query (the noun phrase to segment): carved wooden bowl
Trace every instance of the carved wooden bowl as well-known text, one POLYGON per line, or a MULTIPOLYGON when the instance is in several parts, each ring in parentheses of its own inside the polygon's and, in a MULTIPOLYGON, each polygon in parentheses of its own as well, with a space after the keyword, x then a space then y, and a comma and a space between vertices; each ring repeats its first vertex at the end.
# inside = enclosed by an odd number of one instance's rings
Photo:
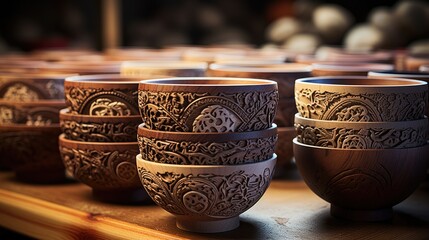
POLYGON ((94 197, 99 200, 107 202, 124 203, 139 202, 148 199, 147 194, 142 190, 137 171, 135 157, 138 153, 138 146, 137 142, 116 142, 112 143, 100 142, 85 142, 70 140, 65 138, 63 133, 59 138, 59 147, 62 159, 68 173, 72 174, 75 179, 91 187, 94 197))
POLYGON ((141 121, 140 115, 122 116, 105 116, 101 117, 97 116, 85 115, 70 114, 68 109, 61 109, 59 116, 61 129, 67 139, 79 141, 92 142, 137 142, 137 128, 141 121))
POLYGON ((47 126, 27 126, 23 124, 2 124, 0 127, 0 146, 1 162, 14 171, 17 179, 23 181, 31 183, 55 183, 65 181, 64 169, 58 149, 58 136, 61 132, 60 128, 58 124, 47 126))
POLYGON ((367 63, 345 62, 328 62, 324 63, 313 63, 312 66, 313 70, 312 71, 312 75, 316 77, 319 76, 366 76, 369 71, 386 71, 393 70, 394 66, 389 64, 367 63))
POLYGON ((276 160, 276 155, 265 161, 254 163, 238 165, 212 165, 208 166, 164 164, 145 160, 138 154, 137 159, 138 172, 142 183, 147 192, 156 204, 177 217, 176 222, 177 227, 187 231, 207 233, 223 232, 233 230, 239 226, 239 215, 249 209, 261 198, 271 181, 276 160))
POLYGON ((207 132, 171 132, 152 130, 145 128, 142 123, 138 129, 138 139, 141 156, 148 161, 171 164, 192 165, 230 165, 252 163, 269 159, 273 156, 274 151, 277 140, 277 127, 274 123, 271 128, 259 131, 243 132, 217 133, 207 132))
POLYGON ((278 140, 275 151, 277 155, 277 160, 274 178, 282 178, 288 170, 294 169, 295 165, 293 161, 293 145, 292 141, 296 136, 296 132, 294 127, 280 127, 277 129, 278 133, 278 140))
POLYGON ((333 148, 354 149, 375 149, 398 148, 409 148, 418 147, 426 144, 427 138, 428 122, 427 118, 411 121, 389 122, 348 122, 342 121, 320 120, 304 118, 297 114, 295 116, 295 125, 297 132, 297 140, 301 143, 309 145, 333 148))
POLYGON ((154 62, 140 61, 127 61, 122 63, 121 68, 121 75, 128 76, 136 76, 165 75, 179 77, 204 77, 207 67, 207 62, 201 62, 165 61, 154 62))
POLYGON ((392 217, 392 207, 407 198, 418 186, 426 176, 426 170, 428 165, 429 145, 414 148, 398 149, 338 149, 313 146, 303 144, 294 139, 294 153, 297 166, 304 180, 313 192, 323 199, 331 204, 331 215, 352 220, 375 221, 386 220, 392 217))
POLYGON ((59 119, 58 114, 60 110, 65 107, 65 102, 61 100, 43 100, 31 102, 27 102, 5 101, 0 99, 0 124, 21 124, 37 126, 40 125, 49 125, 53 123, 59 123, 59 119))
POLYGON ((244 64, 219 64, 215 63, 210 65, 207 71, 207 76, 220 77, 233 77, 248 78, 269 79, 277 82, 279 90, 280 104, 284 98, 290 98, 294 96, 294 83, 297 78, 311 77, 311 66, 304 64, 289 63, 277 64, 250 64, 252 63, 244 64))
POLYGON ((66 77, 71 75, 48 73, 27 73, 25 74, 4 74, 0 76, 0 98, 4 100, 14 101, 18 102, 25 101, 35 101, 42 100, 51 99, 64 100, 64 81, 66 77))
POLYGON ((336 77, 318 77, 298 79, 295 84, 295 94, 296 106, 302 117, 315 119, 345 121, 368 122, 382 122, 405 121, 423 119, 427 103, 428 92, 427 82, 416 80, 388 78, 372 78, 352 76, 338 76, 336 77))
POLYGON ((76 76, 67 78, 64 83, 66 103, 69 109, 71 114, 75 114, 99 116, 123 116, 138 115, 139 113, 137 101, 137 93, 139 81, 146 78, 142 77, 129 77, 112 74, 105 75, 92 75, 76 76))
POLYGON ((285 62, 288 58, 287 54, 283 52, 274 52, 252 51, 247 51, 246 53, 240 54, 227 54, 221 53, 214 56, 214 62, 218 64, 239 64, 244 63, 244 64, 248 63, 271 64, 280 64, 285 62))
POLYGON ((232 132, 255 131, 266 129, 271 127, 277 109, 278 97, 277 82, 261 79, 205 77, 207 78, 170 78, 140 81, 139 90, 139 96, 138 101, 141 115, 146 128, 163 131, 196 132, 232 132))

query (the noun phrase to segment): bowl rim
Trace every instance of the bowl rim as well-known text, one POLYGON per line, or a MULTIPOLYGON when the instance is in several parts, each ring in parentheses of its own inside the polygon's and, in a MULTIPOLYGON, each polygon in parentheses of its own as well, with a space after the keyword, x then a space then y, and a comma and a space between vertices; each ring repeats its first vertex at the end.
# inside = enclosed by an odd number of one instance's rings
POLYGON ((59 110, 61 111, 59 111, 60 120, 74 120, 78 121, 78 120, 82 121, 101 122, 109 122, 113 121, 117 122, 129 120, 133 121, 134 120, 141 122, 141 116, 139 115, 118 116, 96 116, 92 115, 76 114, 71 113, 69 108, 67 107, 59 110))
POLYGON ((265 138, 274 136, 278 135, 277 126, 274 122, 270 128, 256 131, 238 132, 228 132, 224 133, 214 132, 172 132, 162 131, 144 128, 145 123, 141 123, 138 127, 137 133, 138 137, 147 137, 165 140, 187 141, 194 142, 225 142, 245 140, 265 138))
POLYGON ((70 84, 76 84, 93 86, 96 84, 109 84, 132 85, 136 85, 145 77, 143 76, 126 76, 119 74, 96 74, 92 75, 80 75, 68 77, 65 80, 65 85, 70 84))
MULTIPOLYGON (((176 164, 162 163, 154 162, 147 160, 143 159, 141 154, 139 153, 136 157, 137 166, 139 161, 140 162, 144 164, 152 165, 152 167, 157 168, 162 168, 165 170, 171 168, 191 170, 192 172, 192 169, 208 169, 231 168, 229 169, 239 168, 245 166, 256 166, 253 168, 257 169, 256 165, 263 165, 273 161, 276 161, 278 156, 274 152, 272 157, 266 160, 250 163, 239 164, 231 165, 190 165, 176 164)), ((263 171, 263 169, 260 170, 263 171)))
POLYGON ((429 85, 426 81, 412 79, 394 78, 373 78, 366 76, 320 76, 318 77, 310 77, 297 79, 295 82, 295 90, 299 85, 303 85, 307 87, 312 86, 319 89, 323 87, 336 88, 340 88, 344 89, 346 86, 350 91, 350 88, 356 89, 360 88, 367 89, 374 89, 385 88, 383 89, 392 88, 402 88, 401 91, 405 87, 420 87, 429 85), (387 81, 391 81, 401 83, 405 84, 345 84, 349 81, 354 81, 352 80, 367 81, 380 81, 378 82, 387 81), (340 81, 345 83, 337 83, 339 84, 331 83, 324 83, 320 80, 336 81, 340 81))
POLYGON ((277 83, 275 81, 266 79, 248 78, 221 77, 220 77, 173 77, 169 78, 159 78, 144 80, 140 80, 140 89, 144 88, 144 86, 153 87, 153 86, 160 87, 171 87, 175 88, 182 87, 194 87, 205 88, 203 87, 218 88, 220 87, 225 88, 233 88, 237 87, 242 88, 249 88, 269 86, 277 86, 277 83), (232 84, 223 84, 209 83, 211 82, 220 81, 230 82, 232 84), (241 81, 247 83, 238 83, 241 81), (186 83, 180 83, 184 81, 186 83))
POLYGON ((391 64, 374 63, 362 62, 326 62, 322 63, 314 63, 311 65, 313 69, 313 71, 318 71, 322 70, 333 71, 356 72, 366 72, 374 70, 394 70, 394 66, 391 64))
POLYGON ((338 151, 345 152, 343 151, 362 152, 379 152, 377 153, 386 152, 407 151, 421 149, 428 148, 429 150, 429 140, 427 140, 427 144, 425 145, 409 148, 395 148, 375 149, 354 149, 334 148, 324 147, 305 144, 298 141, 297 137, 296 137, 292 140, 294 145, 297 145, 301 147, 310 148, 319 150, 332 151, 338 151))
MULTIPOLYGON (((111 150, 113 151, 115 149, 123 147, 135 147, 136 152, 138 152, 138 142, 97 142, 81 141, 68 139, 66 138, 66 134, 63 133, 58 136, 60 146, 64 146, 64 145, 60 143, 65 143, 72 148, 79 148, 76 146, 84 146, 87 148, 95 147, 100 148, 111 150)), ((97 149, 92 149, 95 150, 97 149)))
POLYGON ((302 117, 300 113, 296 113, 294 117, 295 121, 295 124, 300 124, 307 125, 312 127, 333 128, 359 129, 378 128, 386 128, 384 129, 391 128, 398 129, 410 127, 415 127, 428 126, 428 117, 424 115, 424 118, 420 119, 406 121, 376 122, 359 122, 343 121, 329 120, 315 119, 302 117))
POLYGON ((393 70, 390 70, 386 71, 369 71, 368 74, 369 77, 383 77, 402 78, 419 80, 419 78, 422 78, 429 79, 429 74, 428 72, 408 71, 401 71, 393 70))
POLYGON ((217 62, 210 64, 208 70, 212 71, 227 72, 234 72, 265 73, 311 73, 312 69, 312 65, 301 63, 264 63, 266 64, 258 63, 228 63, 217 62))

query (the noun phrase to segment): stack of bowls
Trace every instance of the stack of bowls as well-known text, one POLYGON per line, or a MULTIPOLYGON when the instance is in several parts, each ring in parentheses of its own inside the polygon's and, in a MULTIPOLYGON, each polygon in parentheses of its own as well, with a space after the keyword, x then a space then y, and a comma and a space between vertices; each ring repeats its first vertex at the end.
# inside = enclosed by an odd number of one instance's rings
POLYGON ((55 74, 18 74, 4 74, 0 76, 0 151, 1 159, 0 164, 4 168, 14 170, 17 179, 20 180, 33 183, 48 183, 59 182, 65 180, 64 169, 61 163, 57 146, 57 141, 60 130, 58 116, 59 110, 65 106, 63 95, 63 83, 66 76, 55 74))
POLYGON ((138 108, 137 99, 138 83, 143 78, 135 78, 109 74, 107 75, 87 75, 70 77, 65 80, 64 87, 67 108, 62 110, 60 114, 60 123, 63 134, 59 137, 60 151, 67 173, 77 180, 91 187, 94 197, 100 201, 123 203, 139 202, 144 200, 148 197, 141 187, 135 163, 135 157, 138 153, 137 134, 137 126, 141 121, 138 108))
POLYGON ((293 148, 292 141, 296 134, 293 126, 294 122, 294 117, 296 110, 294 96, 294 83, 297 78, 311 77, 311 66, 304 64, 285 63, 283 64, 271 64, 211 64, 207 73, 208 76, 223 77, 245 77, 252 78, 269 79, 277 82, 279 90, 279 102, 277 111, 274 122, 277 124, 279 137, 276 152, 278 157, 275 176, 280 177, 285 175, 286 171, 294 167, 293 162, 293 148))
POLYGON ((296 80, 295 95, 298 111, 295 120, 298 135, 294 142, 294 153, 298 168, 306 183, 318 196, 331 203, 331 215, 354 220, 376 221, 392 218, 392 207, 408 197, 425 177, 428 163, 427 158, 429 149, 426 137, 428 122, 425 115, 428 93, 427 83, 423 81, 394 78, 337 77, 316 77, 296 80))
POLYGON ((143 121, 138 130, 138 140, 141 154, 137 156, 137 165, 142 184, 153 200, 160 206, 177 217, 177 227, 184 230, 196 232, 219 232, 232 230, 239 226, 239 215, 251 207, 260 199, 270 183, 276 160, 274 152, 277 137, 276 126, 273 122, 278 102, 277 82, 266 80, 242 78, 169 78, 141 81, 139 88, 139 107, 143 121))

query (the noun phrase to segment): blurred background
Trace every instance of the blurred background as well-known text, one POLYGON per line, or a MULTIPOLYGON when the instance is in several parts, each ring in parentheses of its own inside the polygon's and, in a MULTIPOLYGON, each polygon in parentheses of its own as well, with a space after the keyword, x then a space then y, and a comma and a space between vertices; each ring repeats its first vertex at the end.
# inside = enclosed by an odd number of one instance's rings
POLYGON ((117 45, 157 48, 173 45, 249 44, 258 47, 267 47, 276 46, 298 50, 312 48, 322 45, 345 45, 348 49, 363 50, 402 48, 418 45, 418 48, 426 47, 429 34, 429 12, 428 1, 422 0, 399 1, 387 0, 336 1, 308 0, 210 0, 203 1, 191 0, 67 0, 16 0, 3 2, 0 11, 0 52, 21 51, 28 51, 51 48, 88 48, 100 50, 106 47, 104 31, 106 24, 113 24, 108 19, 106 6, 109 1, 118 17, 110 16, 117 25, 117 45))

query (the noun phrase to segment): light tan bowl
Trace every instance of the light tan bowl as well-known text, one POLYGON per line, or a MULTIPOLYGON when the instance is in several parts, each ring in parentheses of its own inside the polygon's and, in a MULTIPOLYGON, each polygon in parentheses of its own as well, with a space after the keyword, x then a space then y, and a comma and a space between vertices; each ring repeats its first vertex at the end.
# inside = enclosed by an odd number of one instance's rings
POLYGON ((351 122, 324 120, 319 120, 304 118, 297 114, 295 116, 295 126, 297 130, 297 140, 302 143, 310 145, 333 148, 356 149, 377 149, 400 148, 409 148, 418 147, 426 144, 427 138, 428 118, 411 121, 389 122, 351 122))
POLYGON ((163 75, 177 77, 204 77, 207 66, 207 62, 194 62, 172 61, 160 61, 156 62, 140 61, 127 61, 122 63, 121 68, 121 75, 126 76, 138 76, 163 75))
POLYGON ((148 198, 141 186, 138 175, 135 161, 135 157, 138 153, 138 146, 137 142, 116 142, 112 143, 100 142, 85 142, 69 140, 62 134, 59 138, 59 147, 62 159, 67 172, 73 176, 77 180, 91 187, 95 198, 107 202, 119 202, 123 203, 132 202, 139 202, 148 198))
POLYGON ((146 128, 163 131, 198 132, 232 132, 255 131, 270 128, 276 112, 278 101, 277 83, 273 81, 260 79, 208 77, 204 78, 170 78, 140 81, 139 90, 139 109, 146 128))
POLYGON ((370 122, 386 122, 415 120, 424 118, 428 95, 428 87, 426 82, 417 80, 412 80, 389 78, 375 78, 344 76, 338 76, 336 77, 318 77, 298 79, 295 84, 295 98, 298 111, 302 117, 315 119, 345 121, 370 122))
POLYGON ((145 160, 139 154, 136 159, 140 179, 149 196, 154 200, 156 204, 177 217, 176 223, 177 227, 186 231, 210 233, 229 231, 239 226, 239 215, 254 205, 262 196, 270 183, 276 161, 275 154, 271 159, 256 163, 236 165, 214 165, 208 166, 163 164, 145 160))
POLYGON ((392 217, 392 207, 407 198, 418 186, 426 176, 429 152, 429 144, 420 147, 401 149, 349 149, 327 148, 308 145, 300 143, 294 138, 294 153, 297 166, 304 180, 311 190, 323 199, 331 204, 331 214, 338 217, 355 220, 368 221, 375 221, 386 220, 392 217))
POLYGON ((100 116, 82 115, 70 114, 68 109, 61 109, 59 116, 61 129, 67 139, 88 142, 137 142, 137 128, 141 121, 140 115, 122 116, 106 116, 98 117, 100 116))
POLYGON ((234 165, 239 164, 252 163, 269 159, 273 156, 274 151, 277 140, 277 127, 274 123, 271 128, 264 130, 247 132, 217 133, 183 132, 171 132, 152 130, 145 128, 142 123, 138 129, 138 140, 141 154, 144 159, 155 162, 171 164, 196 165, 234 165))

